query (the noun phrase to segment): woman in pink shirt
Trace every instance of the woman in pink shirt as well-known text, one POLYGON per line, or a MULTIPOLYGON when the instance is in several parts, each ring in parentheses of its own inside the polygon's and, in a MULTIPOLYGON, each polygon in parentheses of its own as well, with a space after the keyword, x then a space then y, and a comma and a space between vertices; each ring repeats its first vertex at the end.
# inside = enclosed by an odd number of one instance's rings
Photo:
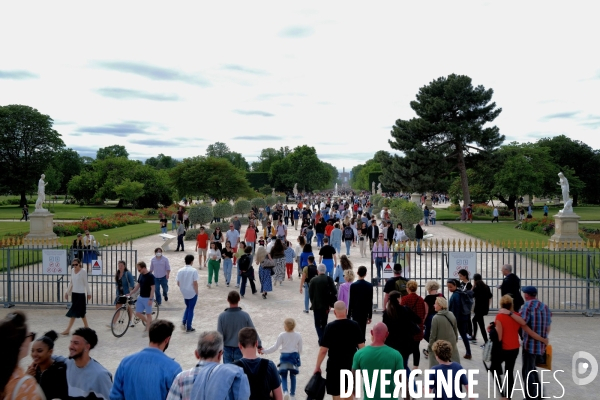
POLYGON ((349 294, 350 286, 355 279, 355 275, 352 269, 348 269, 344 271, 344 277, 345 283, 341 284, 339 288, 338 295, 338 301, 343 301, 348 309, 349 303, 349 294))

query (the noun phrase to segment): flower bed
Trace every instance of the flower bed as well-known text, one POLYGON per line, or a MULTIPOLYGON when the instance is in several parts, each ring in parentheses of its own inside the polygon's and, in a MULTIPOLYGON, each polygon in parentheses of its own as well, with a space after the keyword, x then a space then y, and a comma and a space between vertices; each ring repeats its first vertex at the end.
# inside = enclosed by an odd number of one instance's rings
POLYGON ((548 218, 536 219, 528 219, 530 220, 523 221, 516 226, 517 229, 521 229, 529 231, 535 232, 549 236, 553 235, 555 230, 555 225, 553 220, 548 218))
POLYGON ((86 229, 91 232, 125 226, 143 223, 145 222, 141 216, 132 212, 124 212, 122 213, 116 213, 110 216, 102 216, 91 218, 87 218, 81 221, 68 223, 59 223, 54 225, 53 230, 55 234, 62 237, 75 235, 78 233, 83 233, 86 229))

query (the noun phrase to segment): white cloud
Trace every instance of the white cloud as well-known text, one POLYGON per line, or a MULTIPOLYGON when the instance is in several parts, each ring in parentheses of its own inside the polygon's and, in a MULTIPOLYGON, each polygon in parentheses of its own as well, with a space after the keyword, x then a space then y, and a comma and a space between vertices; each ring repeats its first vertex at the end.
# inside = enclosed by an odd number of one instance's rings
POLYGON ((14 38, 3 42, 0 104, 27 104, 63 123, 56 126, 69 146, 99 147, 123 143, 131 154, 153 156, 161 152, 179 158, 201 154, 210 142, 222 141, 252 161, 263 147, 314 145, 324 160, 348 169, 381 149, 389 150, 389 128, 397 119, 415 116, 409 106, 419 88, 436 78, 453 73, 469 75, 475 84, 494 89, 494 101, 504 110, 496 122, 502 134, 522 142, 562 133, 600 149, 599 121, 596 98, 600 88, 600 57, 596 51, 596 5, 592 2, 566 4, 560 7, 544 2, 450 2, 440 1, 411 3, 392 1, 359 4, 338 1, 291 4, 287 2, 179 2, 176 6, 161 2, 105 2, 100 5, 74 1, 11 3, 4 6, 0 35, 14 38), (149 139, 118 128, 135 121, 133 128, 153 134, 149 139), (179 145, 165 148, 171 137, 179 145), (189 137, 189 145, 179 139, 189 137))

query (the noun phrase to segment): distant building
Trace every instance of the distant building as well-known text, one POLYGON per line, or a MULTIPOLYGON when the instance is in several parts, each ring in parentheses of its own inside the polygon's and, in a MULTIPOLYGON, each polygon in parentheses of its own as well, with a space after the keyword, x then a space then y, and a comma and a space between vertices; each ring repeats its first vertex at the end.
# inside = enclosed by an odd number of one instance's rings
POLYGON ((344 166, 342 173, 339 173, 338 175, 338 179, 343 183, 341 184, 346 185, 349 183, 350 179, 350 173, 346 173, 345 171, 345 167, 344 166))

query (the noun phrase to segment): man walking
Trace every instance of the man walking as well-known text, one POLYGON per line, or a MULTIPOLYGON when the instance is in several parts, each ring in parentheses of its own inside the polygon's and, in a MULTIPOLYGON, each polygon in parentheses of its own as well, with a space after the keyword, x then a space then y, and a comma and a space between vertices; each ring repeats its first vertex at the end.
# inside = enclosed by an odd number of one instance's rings
POLYGON ((154 275, 155 283, 155 294, 158 305, 162 305, 161 290, 161 286, 165 301, 168 301, 168 281, 170 274, 171 267, 168 258, 163 256, 161 248, 155 248, 155 257, 152 258, 150 262, 150 272, 154 275))
POLYGON ((493 218, 491 222, 493 223, 495 221, 499 223, 499 212, 496 206, 495 206, 493 210, 493 218))
POLYGON ((149 333, 149 346, 141 351, 123 358, 115 374, 115 380, 110 395, 110 400, 129 400, 158 398, 162 399, 166 398, 172 383, 175 378, 182 370, 181 366, 171 358, 164 354, 169 345, 174 328, 173 322, 163 320, 154 320, 150 326, 149 333))
POLYGON ((201 333, 194 354, 196 359, 200 360, 194 368, 182 372, 177 375, 171 386, 166 400, 211 400, 217 398, 225 393, 229 395, 228 399, 239 400, 246 400, 251 395, 247 377, 240 367, 230 364, 220 364, 223 354, 223 336, 215 331, 206 331, 201 333))
POLYGON ((183 241, 185 233, 185 228, 181 221, 179 219, 177 222, 177 247, 175 251, 180 251, 180 247, 181 247, 181 251, 184 251, 184 243, 183 241))
POLYGON ((259 347, 257 330, 247 327, 240 330, 238 336, 239 348, 243 356, 233 363, 242 368, 248 379, 250 388, 250 400, 261 400, 268 399, 283 400, 283 395, 279 372, 275 364, 270 360, 257 357, 257 351, 261 352, 262 347, 259 347))
POLYGON ((329 244, 329 240, 326 236, 323 240, 323 245, 319 251, 319 263, 326 265, 326 272, 329 277, 333 276, 334 269, 337 264, 337 257, 335 248, 329 244))
MULTIPOLYGON (((390 371, 389 375, 393 377, 396 371, 404 369, 404 361, 402 355, 396 350, 386 345, 385 342, 389 334, 388 327, 382 322, 376 323, 371 331, 372 339, 371 345, 363 347, 354 354, 352 366, 352 371, 361 370, 367 370, 370 378, 372 378, 375 370, 379 371, 386 370, 390 371)), ((394 385, 387 386, 385 392, 381 392, 381 379, 377 379, 375 387, 375 398, 391 398, 394 390, 394 385)), ((363 385, 363 393, 367 394, 363 385)))
POLYGON ((282 242, 284 242, 288 239, 286 239, 287 235, 287 227, 280 218, 278 222, 276 230, 276 235, 278 239, 282 240, 282 242))
POLYGON ((138 282, 130 294, 135 294, 139 289, 139 296, 136 302, 136 316, 141 319, 146 319, 146 328, 143 335, 147 337, 149 327, 152 322, 152 313, 153 295, 155 291, 155 279, 152 273, 149 272, 146 265, 142 260, 135 265, 139 273, 138 282))
POLYGON ((415 232, 415 238, 417 242, 417 255, 421 256, 421 243, 423 239, 424 233, 422 226, 423 226, 423 220, 422 220, 416 225, 415 232))
MULTIPOLYGON (((232 223, 229 224, 229 229, 226 233, 225 235, 226 237, 226 241, 229 241, 233 250, 234 254, 237 250, 240 240, 240 233, 235 229, 235 225, 232 223)), ((236 262, 235 257, 234 258, 233 262, 235 263, 236 262)))
POLYGON ((367 228, 367 235, 369 239, 370 250, 371 249, 372 250, 374 243, 378 240, 379 234, 379 227, 377 226, 375 218, 374 217, 371 221, 371 225, 367 228))
POLYGON ((194 250, 198 252, 199 262, 199 269, 202 269, 203 266, 206 266, 207 260, 208 240, 209 240, 208 236, 205 231, 205 229, 202 225, 199 229, 199 233, 196 239, 196 249, 194 250))
POLYGON ((321 345, 325 328, 328 318, 329 311, 337 298, 337 291, 333 279, 325 274, 326 268, 324 264, 319 264, 317 268, 318 275, 310 280, 309 289, 309 297, 311 301, 315 326, 319 341, 321 345))
POLYGON ((108 370, 90 356, 90 351, 98 344, 98 338, 96 332, 89 328, 79 328, 73 334, 69 346, 69 358, 64 361, 67 366, 66 376, 67 380, 69 398, 102 398, 109 399, 112 385, 112 376, 108 370))
MULTIPOLYGON (((230 307, 219 315, 217 330, 223 337, 224 343, 223 363, 231 363, 242 358, 242 353, 239 348, 238 343, 238 334, 242 328, 249 327, 254 329, 254 325, 250 316, 239 307, 240 296, 237 291, 230 291, 227 298, 230 307)), ((259 338, 259 349, 262 349, 259 338)))
POLYGON ((402 264, 396 263, 393 268, 393 272, 394 276, 386 281, 384 288, 384 294, 383 308, 385 309, 388 301, 389 295, 392 291, 396 290, 400 292, 403 297, 408 294, 406 287, 407 282, 408 284, 408 279, 402 277, 402 264))
POLYGON ((314 373, 321 372, 321 365, 326 355, 328 354, 326 383, 327 393, 334 397, 332 399, 340 399, 340 370, 350 370, 352 367, 353 358, 357 350, 365 347, 365 340, 357 323, 347 319, 345 303, 341 300, 334 303, 334 314, 336 319, 327 325, 321 342, 314 373))
POLYGON ((365 266, 360 266, 357 271, 358 279, 350 285, 350 296, 348 310, 348 318, 349 318, 358 323, 363 338, 365 338, 366 330, 366 325, 371 323, 373 307, 373 285, 365 280, 367 269, 365 266))
POLYGON ((522 289, 525 298, 525 302, 520 317, 518 314, 505 309, 500 309, 499 312, 509 315, 522 326, 527 325, 534 332, 546 340, 545 342, 538 341, 529 335, 527 330, 523 330, 522 372, 522 377, 525 381, 524 386, 526 387, 525 394, 526 400, 535 399, 548 398, 543 396, 542 382, 536 368, 536 357, 544 355, 546 351, 547 338, 550 331, 551 321, 552 314, 546 305, 537 299, 537 288, 533 286, 526 286, 522 289))
POLYGON ((176 279, 184 300, 186 306, 182 320, 182 327, 188 333, 194 332, 196 330, 192 327, 192 323, 194 315, 194 309, 197 301, 198 293, 198 271, 194 268, 192 266, 194 259, 193 255, 190 254, 185 256, 185 267, 178 271, 176 279))
POLYGON ((514 311, 518 313, 524 303, 523 297, 521 295, 521 291, 520 278, 516 274, 512 273, 512 267, 509 263, 502 266, 502 273, 504 277, 502 284, 497 287, 501 290, 501 295, 503 296, 507 294, 511 295, 513 299, 514 311))

